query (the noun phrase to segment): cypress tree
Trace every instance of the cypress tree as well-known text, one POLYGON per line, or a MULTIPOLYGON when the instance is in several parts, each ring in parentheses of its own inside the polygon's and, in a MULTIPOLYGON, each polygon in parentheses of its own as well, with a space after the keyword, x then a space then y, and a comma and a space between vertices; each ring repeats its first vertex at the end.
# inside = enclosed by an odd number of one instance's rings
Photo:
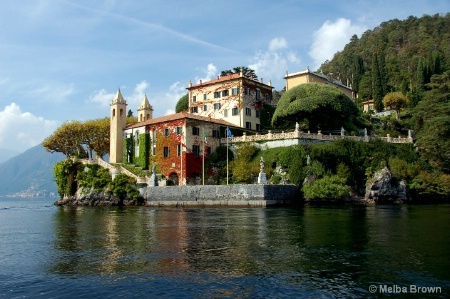
POLYGON ((378 62, 378 54, 374 53, 372 57, 372 95, 374 100, 375 110, 379 112, 383 110, 383 105, 382 101, 383 97, 383 91, 382 80, 380 72, 380 70, 378 62))

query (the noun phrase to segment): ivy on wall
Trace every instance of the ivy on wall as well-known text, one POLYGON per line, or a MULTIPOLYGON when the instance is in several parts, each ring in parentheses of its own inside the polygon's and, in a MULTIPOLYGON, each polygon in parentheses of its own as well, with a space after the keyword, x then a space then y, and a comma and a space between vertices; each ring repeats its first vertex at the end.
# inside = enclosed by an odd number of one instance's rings
POLYGON ((142 169, 147 170, 149 169, 149 165, 150 145, 150 137, 149 133, 139 134, 139 155, 138 157, 134 157, 134 164, 140 167, 142 167, 142 169))

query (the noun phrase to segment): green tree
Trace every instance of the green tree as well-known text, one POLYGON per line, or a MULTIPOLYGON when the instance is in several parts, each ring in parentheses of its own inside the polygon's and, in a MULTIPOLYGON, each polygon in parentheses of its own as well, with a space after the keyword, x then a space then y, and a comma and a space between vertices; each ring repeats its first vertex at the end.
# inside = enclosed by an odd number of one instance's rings
POLYGON ((408 105, 409 101, 408 97, 403 94, 400 92, 392 92, 387 94, 386 94, 383 99, 383 105, 389 109, 391 109, 395 110, 396 114, 396 118, 398 121, 399 117, 399 113, 400 109, 405 107, 408 105))
POLYGON ((358 116, 359 111, 354 102, 340 90, 333 86, 317 83, 309 83, 307 84, 301 84, 287 91, 282 97, 279 102, 272 119, 273 125, 277 127, 294 127, 295 122, 299 122, 302 126, 311 130, 322 129, 337 129, 343 126, 348 129, 354 129, 354 119, 358 116))
POLYGON ((345 179, 335 175, 328 176, 315 180, 314 183, 305 183, 302 188, 304 195, 305 199, 342 199, 348 196, 350 191, 350 187, 346 185, 345 179))
POLYGON ((175 111, 176 113, 188 111, 189 107, 189 99, 188 94, 183 95, 178 101, 176 105, 175 111))
POLYGON ((249 143, 245 143, 236 149, 236 155, 233 161, 229 165, 232 173, 234 182, 241 183, 253 183, 257 177, 259 172, 259 164, 255 161, 253 161, 259 151, 257 147, 249 143))
POLYGON ((220 75, 221 77, 225 76, 229 74, 240 74, 241 70, 243 72, 243 76, 247 78, 257 80, 258 77, 253 69, 243 66, 239 67, 235 67, 231 70, 227 70, 221 71, 220 75))
POLYGON ((421 154, 429 163, 433 168, 441 170, 447 173, 450 173, 450 80, 450 70, 440 75, 434 75, 431 79, 431 83, 426 86, 431 89, 426 92, 423 100, 419 102, 413 111, 412 123, 413 123, 416 135, 416 144, 421 154))
POLYGON ((383 110, 383 105, 382 101, 383 97, 383 91, 382 76, 380 70, 378 55, 378 53, 374 53, 372 59, 372 95, 373 97, 375 110, 379 112, 383 110))

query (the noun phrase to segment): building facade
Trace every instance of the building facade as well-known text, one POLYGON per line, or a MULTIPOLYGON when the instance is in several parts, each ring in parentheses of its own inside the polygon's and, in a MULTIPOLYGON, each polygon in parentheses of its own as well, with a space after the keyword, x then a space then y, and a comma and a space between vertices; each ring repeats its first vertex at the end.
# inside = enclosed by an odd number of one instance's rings
POLYGON ((145 169, 149 169, 156 165, 157 172, 162 174, 176 185, 193 185, 203 183, 204 160, 220 146, 220 138, 224 136, 226 127, 234 127, 233 124, 221 120, 185 113, 177 113, 132 124, 127 126, 124 130, 124 141, 123 160, 125 163, 134 164, 145 169))
POLYGON ((205 82, 200 81, 199 83, 194 85, 190 82, 188 87, 189 107, 189 113, 193 115, 203 116, 213 119, 221 119, 230 123, 237 127, 248 129, 246 130, 261 131, 260 112, 263 103, 271 104, 272 98, 272 89, 271 82, 264 84, 262 79, 259 81, 247 78, 241 73, 239 74, 231 74, 212 80, 205 82))
POLYGON ((355 99, 356 95, 351 86, 342 84, 340 80, 335 79, 332 74, 328 75, 321 73, 311 72, 308 67, 307 70, 295 73, 289 74, 287 71, 284 78, 286 82, 286 91, 293 88, 298 85, 308 83, 315 83, 330 84, 336 87, 340 90, 344 92, 350 99, 355 99))

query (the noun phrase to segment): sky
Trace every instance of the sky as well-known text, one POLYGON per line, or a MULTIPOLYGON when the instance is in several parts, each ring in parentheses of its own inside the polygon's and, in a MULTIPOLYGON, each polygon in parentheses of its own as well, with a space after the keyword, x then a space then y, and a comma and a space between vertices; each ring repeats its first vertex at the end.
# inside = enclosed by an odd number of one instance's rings
POLYGON ((355 0, 351 1, 335 0, 229 0, 225 1, 199 0, 135 0, 131 1, 107 0, 0 0, 0 148, 21 152, 40 143, 64 122, 75 120, 86 120, 107 117, 111 111, 109 105, 119 87, 132 112, 137 116, 137 108, 146 94, 154 110, 153 117, 174 113, 177 100, 186 93, 189 81, 196 83, 218 77, 221 71, 240 66, 251 67, 266 84, 270 79, 276 91, 284 87, 284 75, 307 69, 317 70, 321 64, 343 48, 355 33, 359 38, 365 31, 373 29, 381 23, 393 19, 403 20, 412 15, 418 16, 450 13, 450 0, 355 0))

